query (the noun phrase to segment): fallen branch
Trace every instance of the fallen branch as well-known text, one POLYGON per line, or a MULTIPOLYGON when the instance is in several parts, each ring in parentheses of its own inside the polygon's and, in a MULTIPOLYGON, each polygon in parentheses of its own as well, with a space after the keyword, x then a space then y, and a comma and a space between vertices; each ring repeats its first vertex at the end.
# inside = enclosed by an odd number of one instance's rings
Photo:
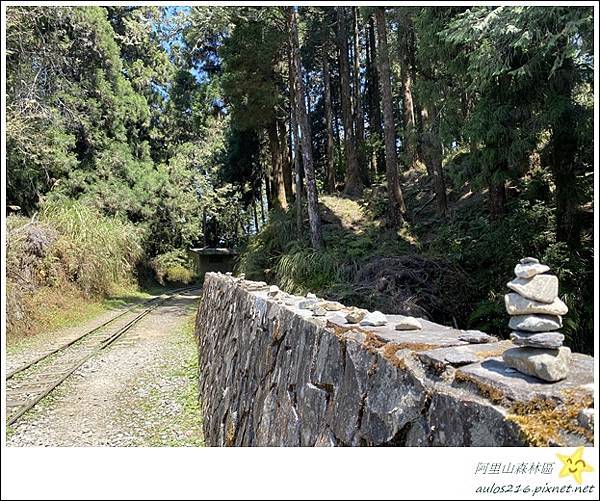
POLYGON ((423 210, 433 202, 433 201, 436 197, 436 193, 434 193, 432 197, 422 206, 416 210, 413 214, 413 217, 420 213, 423 210))

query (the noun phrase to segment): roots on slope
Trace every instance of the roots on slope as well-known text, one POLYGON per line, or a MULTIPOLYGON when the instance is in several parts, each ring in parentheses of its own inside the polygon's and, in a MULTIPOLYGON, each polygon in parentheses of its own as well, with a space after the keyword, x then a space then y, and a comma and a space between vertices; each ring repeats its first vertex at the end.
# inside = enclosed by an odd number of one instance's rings
POLYGON ((397 257, 374 257, 355 273, 351 289, 340 289, 334 292, 338 300, 346 303, 359 305, 372 310, 377 309, 386 313, 417 316, 442 323, 461 324, 468 317, 475 295, 475 287, 466 273, 457 265, 445 260, 413 255, 406 255, 397 257))

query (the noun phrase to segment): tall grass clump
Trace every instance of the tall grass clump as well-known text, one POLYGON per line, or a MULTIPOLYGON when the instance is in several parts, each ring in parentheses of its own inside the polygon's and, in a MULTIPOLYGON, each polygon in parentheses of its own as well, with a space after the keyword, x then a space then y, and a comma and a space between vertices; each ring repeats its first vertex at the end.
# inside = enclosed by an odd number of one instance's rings
MULTIPOLYGON (((295 207, 285 212, 275 210, 270 212, 270 219, 260 232, 251 239, 241 256, 236 267, 237 272, 244 273, 247 278, 253 280, 265 280, 269 283, 276 283, 289 293, 303 294, 307 292, 321 292, 339 282, 348 280, 348 266, 353 260, 346 252, 346 241, 338 247, 332 244, 327 249, 316 251, 311 247, 307 231, 301 235, 297 234, 295 211, 295 207)), ((329 236, 327 232, 323 235, 327 240, 329 236)))
POLYGON ((334 284, 341 281, 344 274, 344 269, 338 257, 333 253, 327 250, 315 251, 309 248, 297 248, 288 253, 281 256, 276 264, 275 271, 278 283, 285 290, 291 293, 304 294, 309 291, 321 291, 330 287, 334 284))
POLYGON ((292 246, 297 245, 295 213, 293 208, 286 213, 276 210, 270 211, 270 220, 257 235, 251 238, 236 267, 236 271, 244 273, 249 280, 274 280, 275 268, 279 260, 292 246))
POLYGON ((141 232, 136 226, 117 217, 103 215, 93 208, 74 201, 57 201, 44 206, 40 213, 30 218, 13 215, 7 217, 6 273, 7 283, 7 335, 33 334, 45 326, 49 318, 76 304, 85 302, 88 298, 108 295, 116 285, 127 285, 133 282, 135 268, 142 257, 141 232))
POLYGON ((116 217, 103 216, 94 208, 71 200, 47 204, 40 213, 40 221, 54 228, 59 236, 55 244, 54 253, 48 258, 50 266, 60 266, 66 274, 67 278, 85 292, 102 294, 108 292, 113 284, 123 282, 131 278, 136 264, 142 255, 141 238, 140 230, 126 220, 116 217))

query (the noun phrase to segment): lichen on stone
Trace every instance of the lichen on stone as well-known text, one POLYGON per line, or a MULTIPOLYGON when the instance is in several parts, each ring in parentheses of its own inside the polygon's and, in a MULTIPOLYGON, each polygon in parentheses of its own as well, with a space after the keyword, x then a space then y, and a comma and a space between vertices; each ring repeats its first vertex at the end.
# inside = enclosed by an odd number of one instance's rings
POLYGON ((564 390, 562 400, 543 398, 537 398, 527 402, 517 402, 513 404, 506 419, 518 423, 524 436, 531 445, 538 446, 561 445, 561 432, 564 431, 584 437, 590 444, 594 441, 593 432, 579 425, 577 418, 580 411, 593 405, 593 398, 588 394, 582 394, 576 390, 564 390))

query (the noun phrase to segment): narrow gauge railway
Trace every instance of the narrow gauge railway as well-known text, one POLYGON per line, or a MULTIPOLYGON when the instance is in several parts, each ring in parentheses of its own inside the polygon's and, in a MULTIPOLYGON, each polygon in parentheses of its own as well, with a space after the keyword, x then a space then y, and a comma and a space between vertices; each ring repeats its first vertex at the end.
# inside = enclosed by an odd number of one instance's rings
POLYGON ((198 285, 173 290, 127 309, 98 326, 83 333, 77 337, 37 357, 23 365, 7 373, 6 378, 6 405, 8 426, 13 424, 66 380, 78 369, 93 357, 112 344, 127 332, 146 316, 164 303, 180 294, 185 294, 198 289, 198 285))

